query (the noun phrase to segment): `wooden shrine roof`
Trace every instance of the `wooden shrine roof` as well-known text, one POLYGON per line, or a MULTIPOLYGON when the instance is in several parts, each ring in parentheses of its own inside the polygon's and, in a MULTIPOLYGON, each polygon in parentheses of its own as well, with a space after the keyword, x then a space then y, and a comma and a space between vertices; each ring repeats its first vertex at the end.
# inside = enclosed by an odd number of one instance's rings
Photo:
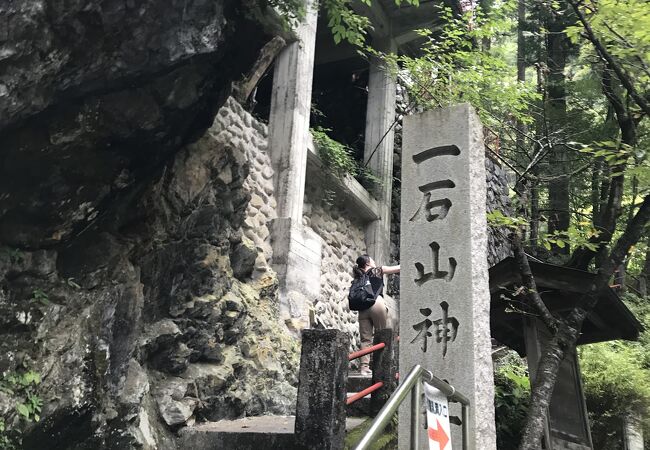
MULTIPOLYGON (((520 298, 511 299, 516 286, 521 286, 521 279, 515 259, 511 257, 500 262, 489 270, 491 303, 491 327, 492 337, 501 343, 515 350, 521 355, 525 355, 523 316, 527 313, 535 313, 522 303, 520 298)), ((578 345, 619 339, 636 340, 644 328, 611 287, 600 293, 599 301, 584 323, 578 345)), ((596 275, 585 271, 533 261, 529 262, 543 301, 553 313, 566 314, 572 309, 583 294, 590 292, 596 275)))

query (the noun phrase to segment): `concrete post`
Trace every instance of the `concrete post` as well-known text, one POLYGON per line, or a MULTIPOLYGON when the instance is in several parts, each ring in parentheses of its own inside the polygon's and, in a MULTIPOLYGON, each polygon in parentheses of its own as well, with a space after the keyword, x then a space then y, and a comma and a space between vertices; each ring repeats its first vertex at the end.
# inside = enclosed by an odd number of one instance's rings
POLYGON ((623 418, 624 450, 644 450, 643 428, 642 425, 641 420, 632 413, 630 413, 623 418))
MULTIPOLYGON (((400 312, 400 373, 406 373, 417 363, 440 378, 446 380, 471 401, 468 450, 496 450, 490 331, 490 302, 487 261, 486 186, 482 125, 471 106, 464 104, 435 110, 404 118, 402 168, 400 312)), ((404 402, 399 412, 399 449, 410 449, 410 402, 404 402)), ((451 429, 453 448, 461 448, 461 427, 453 425, 451 429)), ((428 448, 427 431, 421 428, 420 449, 428 448)), ((450 404, 450 415, 461 417, 459 404, 450 404)))
POLYGON ((374 353, 372 360, 373 383, 380 382, 384 383, 383 387, 372 393, 371 400, 371 410, 375 415, 382 408, 390 396, 395 390, 397 386, 396 371, 397 373, 397 362, 396 358, 397 354, 397 334, 391 329, 375 330, 373 344, 385 343, 386 345, 383 349, 374 353))
MULTIPOLYGON (((383 183, 374 190, 374 194, 380 205, 380 218, 367 226, 366 233, 366 243, 369 254, 380 264, 388 264, 390 252, 390 234, 393 164, 396 81, 379 60, 372 58, 370 64, 365 136, 364 161, 369 161, 368 167, 383 183)), ((389 52, 397 50, 394 41, 388 37, 381 40, 375 39, 374 45, 380 50, 389 52)))
POLYGON ((300 448, 311 450, 342 450, 344 444, 346 420, 345 404, 348 364, 349 335, 339 330, 322 330, 308 329, 302 331, 302 347, 296 410, 295 429, 296 440, 300 448))
POLYGON ((305 18, 296 30, 299 40, 290 44, 279 55, 275 63, 269 123, 269 146, 272 163, 275 173, 275 191, 278 217, 291 219, 296 223, 301 223, 302 219, 309 131, 309 121, 311 102, 316 33, 317 9, 313 1, 307 1, 305 18))
POLYGON ((307 0, 305 20, 296 29, 299 40, 286 47, 277 58, 275 65, 269 124, 269 149, 273 167, 278 219, 271 224, 271 244, 273 248, 273 266, 278 275, 281 319, 297 337, 300 330, 309 325, 309 304, 320 294, 320 256, 322 241, 318 235, 302 226, 309 126, 316 33, 317 9, 315 1, 307 0))

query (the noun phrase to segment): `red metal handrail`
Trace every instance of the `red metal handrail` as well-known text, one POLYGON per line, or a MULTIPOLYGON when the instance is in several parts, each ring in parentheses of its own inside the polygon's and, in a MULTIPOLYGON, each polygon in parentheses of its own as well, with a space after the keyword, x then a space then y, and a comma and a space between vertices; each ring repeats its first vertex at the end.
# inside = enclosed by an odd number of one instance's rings
POLYGON ((349 405, 362 398, 383 387, 384 383, 382 382, 377 382, 369 387, 347 398, 346 405, 349 405))
POLYGON ((374 345, 358 351, 349 354, 348 359, 350 361, 356 359, 365 355, 384 348, 387 345, 384 343, 380 343, 375 345, 374 345))

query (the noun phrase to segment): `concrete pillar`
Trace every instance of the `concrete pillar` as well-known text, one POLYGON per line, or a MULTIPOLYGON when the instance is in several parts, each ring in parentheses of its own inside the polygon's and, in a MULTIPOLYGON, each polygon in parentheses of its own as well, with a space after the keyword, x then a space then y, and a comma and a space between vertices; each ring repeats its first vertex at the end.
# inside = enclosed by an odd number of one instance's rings
POLYGON ((318 450, 341 450, 344 446, 346 419, 345 405, 348 364, 349 335, 339 330, 320 330, 311 329, 302 331, 302 347, 296 410, 295 433, 299 448, 318 450))
POLYGON ((278 274, 281 318, 291 331, 297 334, 299 330, 309 325, 309 307, 320 291, 320 256, 322 241, 316 233, 303 227, 302 222, 311 100, 316 33, 317 9, 315 2, 307 0, 306 17, 296 30, 299 40, 291 44, 282 51, 275 62, 273 86, 269 124, 269 150, 274 171, 274 179, 278 218, 271 225, 271 243, 274 251, 273 266, 278 274))
MULTIPOLYGON (((468 422, 470 438, 466 448, 470 450, 495 450, 494 394, 490 332, 490 301, 487 260, 486 183, 482 125, 472 107, 465 104, 443 108, 404 118, 402 166, 401 217, 400 332, 399 371, 404 375, 417 363, 448 382, 472 402, 468 422)), ((403 403, 399 411, 399 449, 410 449, 410 401, 403 403)), ((452 448, 462 448, 461 426, 451 425, 452 448)), ((427 433, 422 428, 419 449, 428 448, 427 433)), ((461 417, 460 405, 450 403, 450 415, 461 417)))
POLYGON ((302 221, 309 127, 316 34, 317 9, 313 1, 307 1, 305 20, 296 29, 299 40, 286 47, 280 54, 275 63, 269 123, 269 146, 272 163, 275 173, 275 191, 278 217, 289 218, 298 224, 302 221))
MULTIPOLYGON (((386 69, 379 60, 372 58, 370 64, 366 118, 364 160, 369 161, 368 168, 384 183, 374 190, 374 194, 380 205, 380 218, 367 225, 366 232, 366 242, 368 253, 380 264, 389 265, 391 210, 393 167, 394 133, 396 83, 395 79, 386 69)), ((388 52, 396 51, 395 41, 387 37, 382 40, 375 39, 373 44, 377 49, 388 52)))
POLYGON ((635 416, 632 412, 624 417, 624 450, 644 450, 643 427, 640 418, 635 416))

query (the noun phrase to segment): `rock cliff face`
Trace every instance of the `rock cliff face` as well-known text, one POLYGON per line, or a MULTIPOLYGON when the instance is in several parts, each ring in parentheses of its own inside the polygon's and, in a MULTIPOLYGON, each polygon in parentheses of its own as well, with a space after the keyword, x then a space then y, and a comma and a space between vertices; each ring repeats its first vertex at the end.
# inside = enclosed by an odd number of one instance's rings
MULTIPOLYGON (((205 0, 72 0, 16 0, 0 4, 0 374, 30 368, 44 378, 37 392, 44 402, 41 422, 25 427, 24 448, 72 449, 175 448, 175 431, 190 422, 292 410, 295 393, 296 347, 277 325, 276 282, 272 271, 250 279, 256 261, 241 234, 250 195, 245 186, 249 165, 245 151, 206 133, 233 80, 245 73, 272 32, 251 20, 241 2, 205 0)), ((14 421, 12 398, 0 395, 0 413, 14 421)))

